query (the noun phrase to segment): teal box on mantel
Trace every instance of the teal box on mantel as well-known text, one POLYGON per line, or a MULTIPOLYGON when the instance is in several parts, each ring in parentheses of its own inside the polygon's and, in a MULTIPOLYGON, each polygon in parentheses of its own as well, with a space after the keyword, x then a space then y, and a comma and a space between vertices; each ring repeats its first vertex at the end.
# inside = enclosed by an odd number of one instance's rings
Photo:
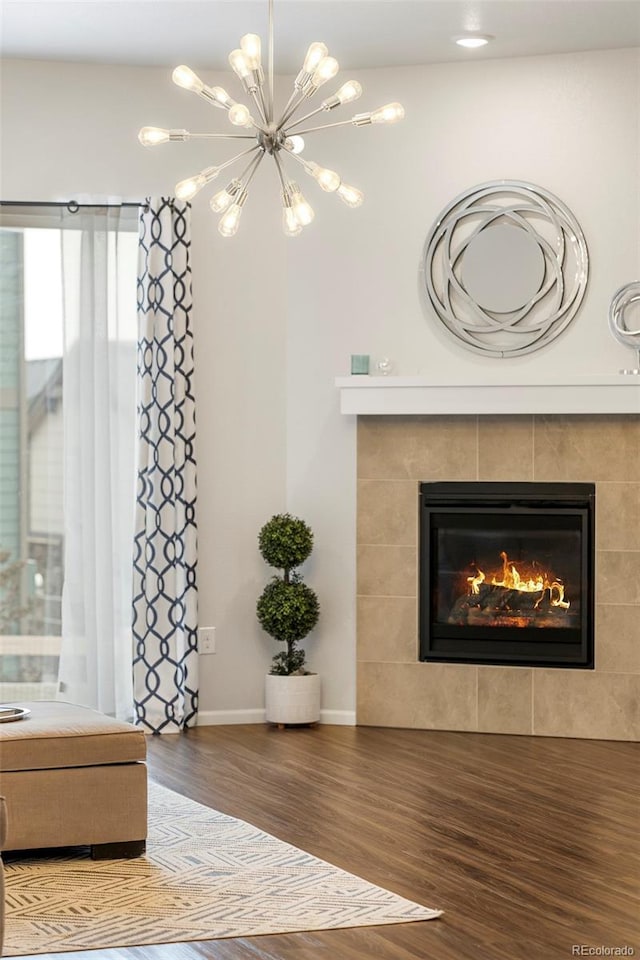
POLYGON ((370 360, 369 355, 355 355, 351 355, 351 375, 365 375, 369 374, 369 362, 370 360))

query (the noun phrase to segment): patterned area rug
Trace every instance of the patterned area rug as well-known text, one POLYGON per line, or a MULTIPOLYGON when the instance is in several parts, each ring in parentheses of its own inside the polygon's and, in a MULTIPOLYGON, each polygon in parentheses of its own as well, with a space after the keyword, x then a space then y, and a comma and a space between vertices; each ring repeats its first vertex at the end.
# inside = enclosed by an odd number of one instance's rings
POLYGON ((235 937, 431 920, 442 913, 407 900, 329 864, 267 834, 249 824, 203 806, 150 783, 148 853, 139 859, 93 862, 86 851, 75 856, 25 859, 6 864, 7 895, 6 956, 235 937))

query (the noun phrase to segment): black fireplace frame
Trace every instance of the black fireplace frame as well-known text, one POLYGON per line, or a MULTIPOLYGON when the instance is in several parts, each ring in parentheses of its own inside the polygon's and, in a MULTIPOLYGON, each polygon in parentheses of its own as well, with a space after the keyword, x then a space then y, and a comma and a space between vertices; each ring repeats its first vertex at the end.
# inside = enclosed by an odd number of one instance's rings
POLYGON ((420 657, 421 661, 583 669, 594 669, 595 545, 595 483, 465 482, 424 482, 420 484, 419 501, 420 525, 418 587, 419 609, 420 657), (462 627, 439 623, 435 613, 436 597, 431 590, 431 573, 435 563, 437 516, 463 514, 479 516, 497 511, 503 511, 507 517, 535 517, 545 511, 554 515, 579 518, 582 580, 580 627, 575 629, 541 629, 534 639, 523 639, 532 632, 516 627, 462 627))

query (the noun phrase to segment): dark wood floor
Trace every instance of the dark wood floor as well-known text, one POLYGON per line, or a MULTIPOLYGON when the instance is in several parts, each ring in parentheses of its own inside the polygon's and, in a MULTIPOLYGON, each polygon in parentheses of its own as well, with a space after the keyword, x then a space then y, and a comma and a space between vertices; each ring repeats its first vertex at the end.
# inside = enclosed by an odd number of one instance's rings
POLYGON ((564 960, 579 954, 576 947, 632 947, 640 957, 640 829, 638 747, 625 743, 328 726, 280 730, 263 725, 197 728, 185 735, 149 738, 151 778, 193 799, 245 820, 334 864, 425 905, 445 909, 445 916, 433 922, 53 955, 57 960, 309 960, 564 960))

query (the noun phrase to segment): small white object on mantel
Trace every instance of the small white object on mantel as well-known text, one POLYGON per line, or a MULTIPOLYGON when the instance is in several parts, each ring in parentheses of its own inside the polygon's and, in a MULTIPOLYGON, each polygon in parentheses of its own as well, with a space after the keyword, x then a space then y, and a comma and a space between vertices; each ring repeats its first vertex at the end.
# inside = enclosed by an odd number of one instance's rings
POLYGON ((334 382, 340 391, 340 408, 342 414, 369 415, 483 415, 554 414, 640 414, 640 376, 620 375, 565 378, 562 382, 546 381, 542 378, 526 380, 515 376, 499 381, 435 381, 424 377, 392 376, 355 376, 337 377, 334 382))

